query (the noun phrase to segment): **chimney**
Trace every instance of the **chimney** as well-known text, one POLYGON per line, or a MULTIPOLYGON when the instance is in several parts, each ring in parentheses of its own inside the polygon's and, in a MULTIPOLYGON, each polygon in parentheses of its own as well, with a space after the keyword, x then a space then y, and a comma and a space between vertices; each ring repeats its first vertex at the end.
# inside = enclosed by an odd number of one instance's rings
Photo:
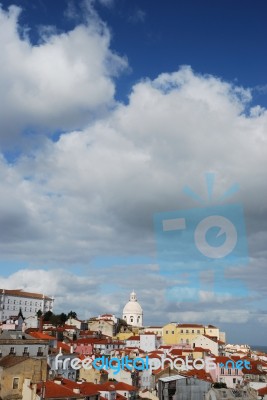
POLYGON ((41 332, 43 331, 43 316, 41 315, 38 320, 38 331, 41 332))

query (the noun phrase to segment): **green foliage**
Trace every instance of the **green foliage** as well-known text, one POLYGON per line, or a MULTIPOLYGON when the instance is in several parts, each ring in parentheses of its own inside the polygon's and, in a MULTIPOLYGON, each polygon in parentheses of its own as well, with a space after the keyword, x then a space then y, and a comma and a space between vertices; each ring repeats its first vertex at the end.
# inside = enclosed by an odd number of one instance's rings
POLYGON ((43 321, 48 322, 49 322, 51 318, 54 314, 50 311, 48 311, 44 314, 43 321))
POLYGON ((73 311, 70 311, 67 316, 67 320, 69 318, 77 319, 77 313, 73 311))
MULTIPOLYGON (((70 313, 68 314, 68 315, 64 313, 58 314, 54 314, 53 312, 49 311, 45 313, 43 317, 43 321, 48 322, 55 326, 59 326, 64 325, 67 320, 70 313)), ((76 313, 72 312, 71 313, 72 313, 76 315, 76 313)))

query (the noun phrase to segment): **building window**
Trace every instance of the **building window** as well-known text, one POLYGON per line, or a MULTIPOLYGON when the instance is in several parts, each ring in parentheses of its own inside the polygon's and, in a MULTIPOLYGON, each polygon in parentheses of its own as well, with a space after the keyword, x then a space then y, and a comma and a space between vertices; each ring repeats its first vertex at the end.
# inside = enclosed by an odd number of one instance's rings
POLYGON ((183 329, 182 328, 180 332, 183 333, 183 329))
POLYGON ((222 376, 223 374, 224 376, 224 368, 221 368, 220 372, 222 376))
POLYGON ((235 370, 235 375, 238 375, 238 371, 240 370, 236 369, 235 370))
POLYGON ((15 354, 15 349, 16 348, 12 347, 10 349, 10 354, 15 354))
POLYGON ((189 339, 186 339, 186 344, 189 344, 189 339))
POLYGON ((192 330, 192 333, 194 333, 194 330, 192 330))
POLYGON ((16 300, 15 299, 13 303, 16 304, 16 300))
POLYGON ((187 335, 189 332, 189 330, 186 330, 187 335))
POLYGON ((231 375, 231 369, 228 369, 228 375, 231 375))
POLYGON ((166 330, 166 334, 168 334, 168 330, 166 330))
POLYGON ((200 330, 197 330, 197 333, 200 334, 200 330))
POLYGON ((18 389, 19 383, 19 378, 13 378, 13 387, 12 385, 13 389, 18 389))
POLYGON ((236 378, 233 378, 233 382, 235 385, 236 381, 236 378))
POLYGON ((174 334, 174 331, 172 331, 172 334, 174 334))

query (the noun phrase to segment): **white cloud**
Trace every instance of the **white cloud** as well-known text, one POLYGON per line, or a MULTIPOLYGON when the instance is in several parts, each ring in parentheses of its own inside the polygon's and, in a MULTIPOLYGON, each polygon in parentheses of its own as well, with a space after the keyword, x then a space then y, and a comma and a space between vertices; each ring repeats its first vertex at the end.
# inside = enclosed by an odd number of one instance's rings
MULTIPOLYGON (((262 221, 266 208, 263 183, 265 179, 266 161, 266 114, 251 118, 242 113, 249 96, 245 90, 233 87, 213 77, 195 75, 190 68, 184 68, 174 74, 162 75, 154 81, 147 80, 134 86, 128 106, 121 104, 104 119, 99 119, 83 130, 66 133, 55 143, 47 139, 42 148, 23 156, 12 166, 2 163, 3 173, 2 187, 9 190, 7 206, 12 214, 12 202, 16 203, 18 236, 22 238, 25 259, 35 259, 39 261, 88 262, 93 255, 154 254, 153 219, 153 213, 197 205, 182 194, 182 185, 187 184, 205 198, 204 173, 211 170, 217 172, 215 194, 217 198, 234 182, 240 182, 241 190, 238 201, 244 202, 248 225, 248 234, 259 231, 259 236, 263 234, 262 221), (20 224, 19 212, 27 221, 20 224), (35 239, 29 240, 31 228, 35 239), (260 191, 262 196, 253 196, 260 191), (259 224, 253 226, 257 218, 259 224)), ((13 239, 10 246, 0 246, 3 255, 12 253, 21 256, 20 244, 14 247, 13 239)))
POLYGON ((102 305, 107 304, 107 299, 110 306, 110 311, 118 312, 118 306, 113 304, 111 296, 99 293, 99 283, 87 276, 78 276, 68 271, 60 269, 56 269, 52 271, 46 271, 42 269, 29 270, 23 269, 5 278, 0 278, 0 287, 8 289, 21 289, 32 292, 41 293, 55 297, 54 312, 67 312, 71 310, 75 310, 81 318, 88 318, 93 315, 94 310, 97 314, 99 308, 98 304, 102 302, 102 305))
MULTIPOLYGON (((205 323, 204 321, 208 321, 206 323, 209 323, 209 321, 214 321, 212 322, 217 324, 228 323, 232 323, 239 324, 247 322, 250 318, 250 311, 243 309, 236 309, 238 308, 232 309, 230 313, 228 309, 215 309, 210 310, 206 310, 195 312, 197 311, 191 311, 183 312, 179 313, 179 322, 186 322, 190 321, 202 323, 205 323)), ((175 314, 170 315, 177 318, 177 313, 175 314)))
MULTIPOLYGON (((166 301, 164 289, 175 283, 164 277, 155 259, 150 266, 127 266, 93 270, 91 263, 93 257, 116 255, 141 255, 156 256, 156 247, 152 221, 154 212, 180 209, 198 206, 182 194, 182 186, 189 185, 205 199, 204 172, 216 171, 215 197, 217 198, 236 181, 240 184, 241 190, 234 200, 244 204, 252 264, 257 267, 257 275, 253 268, 245 274, 246 282, 264 292, 263 272, 266 256, 265 246, 266 230, 266 151, 267 113, 263 108, 255 107, 249 110, 251 92, 212 76, 195 74, 189 66, 172 73, 163 73, 154 80, 144 79, 133 86, 128 105, 114 102, 115 85, 113 78, 127 62, 110 50, 110 32, 94 13, 89 12, 87 22, 76 26, 72 31, 61 33, 51 30, 43 30, 43 42, 36 46, 32 45, 26 35, 23 39, 18 33, 19 8, 11 7, 8 12, 0 11, 0 41, 2 45, 0 83, 1 91, 0 132, 3 139, 29 127, 36 127, 37 132, 46 128, 67 130, 56 143, 45 137, 37 148, 26 149, 15 162, 9 163, 2 157, 0 161, 0 187, 1 191, 0 214, 0 249, 3 260, 28 263, 34 269, 21 271, 0 280, 1 285, 7 287, 23 287, 28 290, 44 291, 57 296, 58 307, 80 308, 81 301, 96 312, 107 303, 111 312, 117 312, 132 285, 138 290, 152 319, 160 321, 166 318, 176 320, 183 310, 183 321, 188 319, 224 322, 238 321, 242 323, 248 320, 248 313, 239 302, 229 314, 222 301, 215 300, 209 292, 202 293, 201 310, 194 304, 192 313, 166 301), (91 275, 79 276, 69 270, 75 264, 86 266, 91 275), (105 284, 113 286, 114 293, 110 288, 105 292, 105 284), (55 269, 43 272, 42 266, 55 269), (110 106, 104 115, 101 111, 110 106), (64 275, 59 268, 66 268, 64 275)), ((230 303, 230 297, 222 300, 230 303)))
POLYGON ((21 11, 17 6, 11 6, 8 11, 0 10, 1 73, 0 78, 1 95, 0 126, 0 133, 3 138, 13 134, 18 130, 32 128, 36 130, 67 129, 75 127, 79 128, 106 108, 114 103, 115 86, 112 78, 127 66, 127 61, 110 50, 110 35, 108 30, 92 12, 87 23, 76 26, 73 30, 64 33, 42 30, 42 42, 38 45, 32 45, 27 37, 20 37, 19 32, 18 18, 21 11))

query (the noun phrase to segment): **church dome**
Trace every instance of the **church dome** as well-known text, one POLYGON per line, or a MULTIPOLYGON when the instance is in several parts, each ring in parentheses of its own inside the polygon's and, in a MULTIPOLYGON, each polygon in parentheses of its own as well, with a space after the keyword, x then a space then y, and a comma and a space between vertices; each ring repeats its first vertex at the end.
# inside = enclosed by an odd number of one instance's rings
POLYGON ((136 293, 133 291, 130 295, 130 299, 123 309, 123 319, 127 321, 127 323, 132 324, 130 325, 142 326, 143 312, 141 305, 139 304, 137 300, 136 293))
POLYGON ((140 305, 137 301, 135 302, 129 301, 125 306, 123 310, 124 315, 126 313, 142 313, 142 309, 140 305))

